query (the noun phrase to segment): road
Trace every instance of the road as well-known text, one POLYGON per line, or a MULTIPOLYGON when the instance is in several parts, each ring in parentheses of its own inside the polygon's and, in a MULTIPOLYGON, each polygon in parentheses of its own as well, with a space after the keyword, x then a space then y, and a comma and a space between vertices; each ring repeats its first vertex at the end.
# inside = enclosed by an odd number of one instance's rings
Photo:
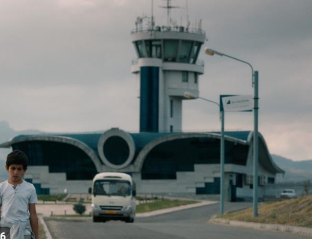
MULTIPOLYGON (((175 212, 158 216, 147 218, 137 218, 134 224, 127 224, 123 222, 115 221, 104 223, 92 223, 91 219, 79 220, 54 219, 46 218, 45 220, 53 238, 54 239, 82 239, 86 238, 99 239, 168 239, 248 239, 252 238, 257 239, 306 239, 309 237, 286 233, 256 230, 243 228, 212 224, 208 223, 209 218, 219 212, 219 205, 215 204, 207 206, 175 212)), ((251 204, 241 203, 229 203, 225 205, 227 210, 233 210, 249 206, 251 204)))

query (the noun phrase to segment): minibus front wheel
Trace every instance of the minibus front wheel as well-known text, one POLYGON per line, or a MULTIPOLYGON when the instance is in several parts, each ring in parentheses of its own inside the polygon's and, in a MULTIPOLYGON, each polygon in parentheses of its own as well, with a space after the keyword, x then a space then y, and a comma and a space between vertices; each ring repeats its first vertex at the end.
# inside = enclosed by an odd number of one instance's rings
POLYGON ((100 222, 101 221, 99 217, 93 216, 93 222, 100 222))

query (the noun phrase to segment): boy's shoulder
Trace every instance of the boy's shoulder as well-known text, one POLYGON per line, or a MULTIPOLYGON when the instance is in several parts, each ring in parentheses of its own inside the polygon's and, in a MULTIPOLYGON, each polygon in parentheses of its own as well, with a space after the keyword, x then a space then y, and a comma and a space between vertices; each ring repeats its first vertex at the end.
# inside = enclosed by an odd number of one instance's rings
POLYGON ((0 190, 1 196, 3 192, 6 191, 7 187, 8 189, 7 184, 8 186, 7 179, 6 181, 0 182, 0 190))
POLYGON ((0 182, 0 187, 2 187, 6 185, 7 184, 7 180, 6 180, 2 182, 0 182))
POLYGON ((25 180, 23 180, 23 186, 29 188, 35 188, 33 184, 29 182, 28 182, 25 180))

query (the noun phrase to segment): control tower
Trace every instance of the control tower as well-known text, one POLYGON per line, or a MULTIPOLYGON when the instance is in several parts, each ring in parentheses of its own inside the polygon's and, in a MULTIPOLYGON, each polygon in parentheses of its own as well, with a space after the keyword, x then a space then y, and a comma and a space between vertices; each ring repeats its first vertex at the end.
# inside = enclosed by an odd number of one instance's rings
POLYGON ((139 85, 140 113, 140 132, 167 132, 182 131, 182 101, 185 100, 184 93, 189 92, 195 95, 199 95, 199 75, 204 74, 204 65, 203 61, 197 59, 202 45, 206 39, 205 32, 201 30, 201 20, 196 27, 191 28, 189 22, 184 26, 175 24, 170 18, 170 10, 175 7, 171 5, 171 0, 167 0, 167 5, 163 7, 167 9, 167 26, 159 26, 155 24, 153 13, 151 17, 138 17, 136 21, 136 28, 131 33, 132 41, 136 51, 138 59, 133 60, 131 69, 132 73, 136 74, 139 85))

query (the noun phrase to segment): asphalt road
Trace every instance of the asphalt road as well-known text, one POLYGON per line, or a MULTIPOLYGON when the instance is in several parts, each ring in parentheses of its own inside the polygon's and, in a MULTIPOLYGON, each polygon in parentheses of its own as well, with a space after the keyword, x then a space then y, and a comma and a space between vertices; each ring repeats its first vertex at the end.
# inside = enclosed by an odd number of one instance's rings
MULTIPOLYGON (((99 239, 183 239, 248 239, 302 239, 307 237, 293 234, 277 232, 264 231, 212 224, 208 223, 209 218, 219 212, 219 204, 214 204, 197 208, 180 211, 158 216, 147 218, 139 218, 132 224, 128 224, 118 221, 112 221, 105 223, 92 223, 91 219, 81 220, 77 220, 56 219, 46 218, 45 220, 49 229, 53 239, 82 239, 86 238, 99 239)), ((249 206, 252 204, 240 203, 225 204, 226 210, 233 210, 249 206)))

